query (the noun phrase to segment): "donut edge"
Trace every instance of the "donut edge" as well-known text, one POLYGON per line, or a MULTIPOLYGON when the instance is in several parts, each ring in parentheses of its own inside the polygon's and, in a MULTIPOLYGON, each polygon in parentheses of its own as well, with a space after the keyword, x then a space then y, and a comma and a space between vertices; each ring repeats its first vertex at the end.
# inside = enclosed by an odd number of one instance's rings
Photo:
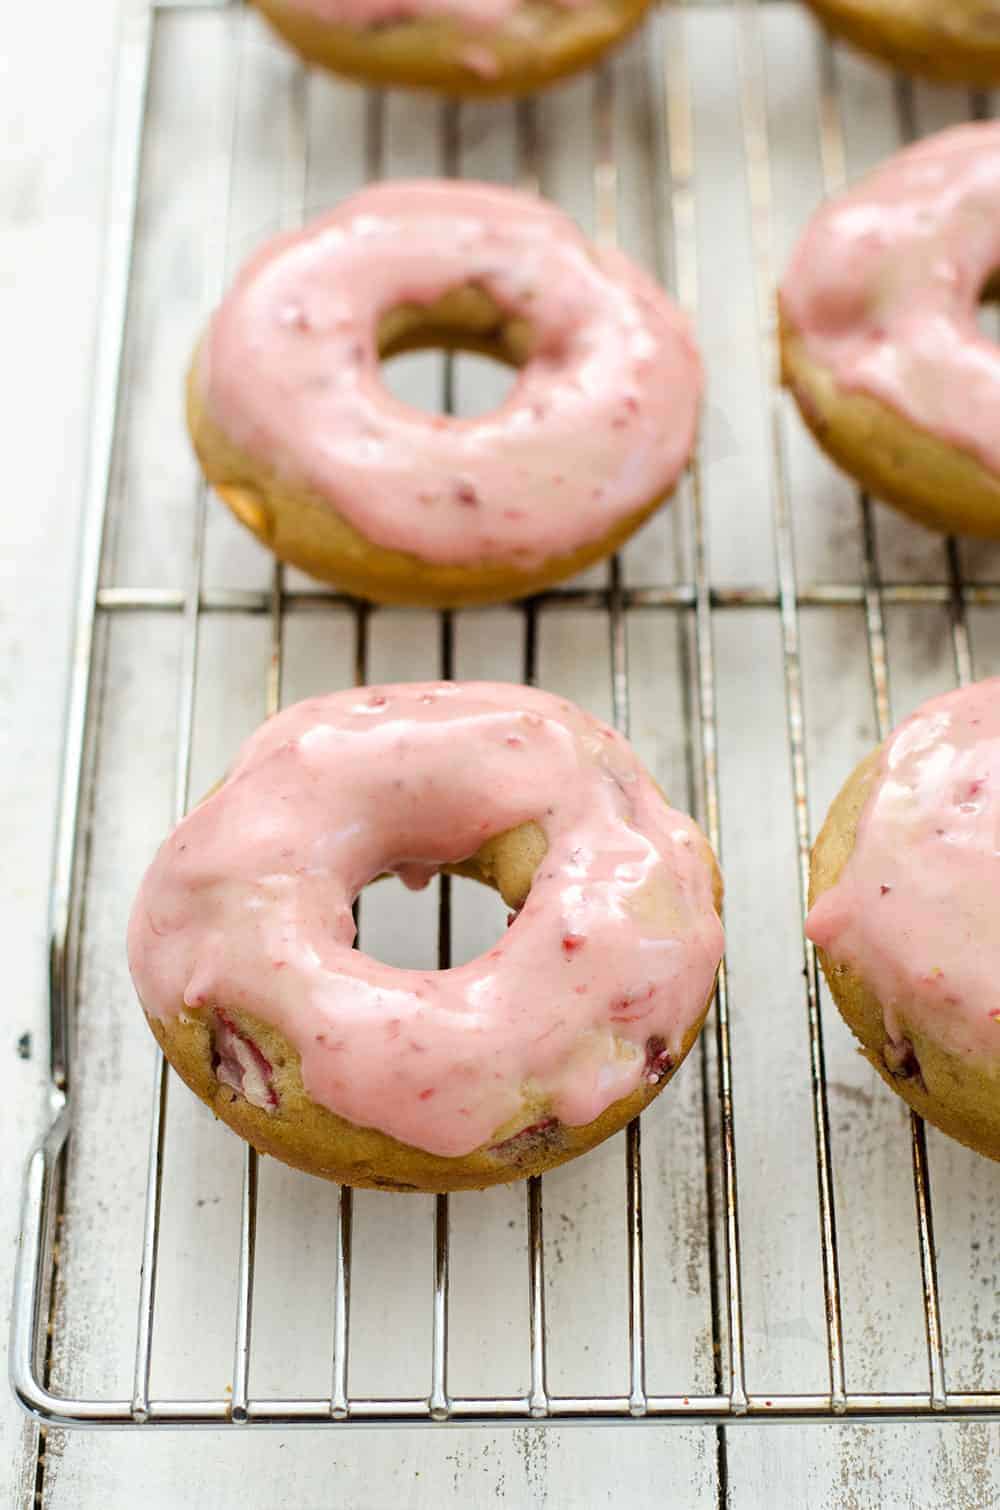
POLYGON ((803 419, 822 450, 863 488, 934 531, 1000 539, 1000 480, 967 452, 942 441, 919 428, 877 399, 839 389, 832 373, 809 356, 805 342, 779 307, 781 381, 793 396, 803 419))
MULTIPOLYGON (((533 1136, 530 1123, 522 1147, 517 1133, 500 1140, 493 1150, 481 1148, 459 1159, 437 1156, 401 1142, 375 1129, 356 1126, 312 1101, 302 1087, 297 1055, 279 1034, 285 1057, 279 1080, 283 1117, 255 1106, 217 1079, 211 1069, 211 1030, 200 1014, 186 1013, 166 1023, 147 1015, 147 1021, 171 1066, 213 1114, 258 1151, 299 1170, 351 1187, 414 1193, 438 1193, 482 1189, 544 1173, 594 1148, 639 1115, 671 1080, 700 1033, 712 997, 685 1037, 674 1064, 654 1086, 644 1086, 613 1104, 595 1120, 578 1128, 559 1123, 556 1137, 533 1136)), ((226 1008, 226 1015, 258 1043, 269 1042, 274 1030, 245 1014, 226 1008)))
POLYGON ((582 9, 562 11, 539 0, 527 0, 525 9, 541 14, 538 26, 526 35, 501 26, 480 34, 448 17, 429 17, 365 29, 330 23, 297 11, 282 0, 251 0, 276 34, 306 62, 370 86, 432 90, 458 97, 483 98, 520 95, 542 88, 591 66, 603 54, 623 41, 641 22, 652 0, 592 0, 582 9), (486 76, 469 67, 462 54, 485 47, 496 61, 497 73, 486 76))
POLYGON ((314 489, 286 478, 281 478, 236 446, 208 415, 198 375, 197 349, 187 376, 187 425, 191 442, 205 478, 234 516, 280 559, 318 579, 354 595, 381 604, 447 608, 504 602, 537 593, 581 572, 617 551, 674 493, 679 481, 618 523, 608 533, 568 554, 552 557, 525 571, 510 563, 488 562, 466 565, 436 563, 371 542, 314 489))
POLYGON ((911 14, 879 15, 877 0, 806 0, 810 7, 827 30, 862 52, 904 72, 941 84, 959 84, 990 88, 1000 83, 1000 34, 993 45, 986 45, 982 37, 970 34, 964 46, 911 14))
MULTIPOLYGON (((858 1040, 865 1056, 888 1086, 920 1116, 963 1145, 991 1159, 1000 1161, 1000 1078, 978 1071, 975 1065, 939 1046, 907 1021, 905 1007, 895 1009, 906 1038, 912 1043, 913 1057, 905 1077, 889 1068, 884 1053, 889 1042, 882 1004, 860 975, 847 965, 835 963, 821 948, 816 950, 832 996, 846 1024, 858 1040)), ((809 906, 838 881, 854 848, 859 820, 881 772, 882 745, 861 760, 834 800, 811 852, 809 906)))

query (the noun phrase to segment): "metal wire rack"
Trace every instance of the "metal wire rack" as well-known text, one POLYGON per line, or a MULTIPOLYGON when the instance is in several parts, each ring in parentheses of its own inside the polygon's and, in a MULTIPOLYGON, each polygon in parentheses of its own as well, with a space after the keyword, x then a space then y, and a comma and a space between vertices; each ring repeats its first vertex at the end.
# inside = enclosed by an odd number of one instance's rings
MULTIPOLYGON (((111 548, 109 519, 151 65, 164 12, 237 14, 226 0, 157 0, 129 15, 121 43, 111 184, 106 279, 95 383, 93 444, 83 529, 76 630, 51 904, 50 1127, 27 1168, 11 1352, 13 1386, 22 1404, 45 1424, 62 1426, 271 1425, 658 1421, 727 1425, 735 1422, 1000 1418, 1000 1385, 976 1392, 949 1390, 926 1139, 920 1119, 911 1117, 913 1190, 926 1346, 927 1386, 899 1393, 850 1389, 844 1335, 838 1216, 819 979, 812 945, 803 943, 801 1004, 808 1049, 828 1383, 822 1391, 766 1392, 767 1379, 749 1379, 744 1339, 747 1324, 737 1158, 740 1066, 732 1047, 729 984, 724 970, 700 1062, 706 1170, 704 1246, 710 1282, 713 1387, 710 1392, 662 1394, 647 1389, 647 1324, 641 1128, 634 1122, 625 1135, 627 1389, 606 1395, 556 1393, 548 1384, 543 1180, 526 1185, 527 1274, 510 1282, 527 1286, 528 1387, 521 1393, 460 1397, 449 1389, 450 1198, 434 1197, 431 1342, 426 1394, 361 1398, 351 1390, 353 1194, 339 1190, 332 1265, 333 1331, 330 1389, 320 1397, 268 1398, 253 1392, 251 1370, 259 1196, 257 1155, 244 1151, 231 1396, 158 1398, 150 1393, 154 1322, 164 1260, 161 1215, 166 1163, 169 1077, 159 1054, 155 1067, 131 1393, 123 1398, 75 1398, 52 1388, 51 1357, 60 1322, 60 1229, 74 1125, 73 1080, 82 1048, 75 1040, 88 831, 104 670, 100 649, 101 625, 134 612, 175 616, 181 635, 174 806, 177 817, 187 808, 202 629, 212 615, 264 615, 270 627, 266 701, 269 712, 281 703, 285 627, 291 616, 341 604, 353 613, 355 678, 366 680, 371 609, 335 594, 289 587, 280 566, 265 590, 210 587, 205 582, 206 493, 197 494, 189 578, 174 588, 109 584, 103 567, 111 548)), ((776 615, 780 630, 800 909, 805 907, 810 837, 800 610, 853 607, 863 611, 876 726, 880 736, 890 727, 885 608, 905 604, 937 605, 948 612, 956 678, 973 675, 967 609, 1000 604, 1000 583, 965 583, 955 542, 948 544, 946 580, 882 582, 870 501, 858 499, 862 570, 857 580, 800 582, 796 572, 783 401, 775 384, 773 188, 761 30, 766 5, 737 0, 738 80, 758 326, 768 388, 775 585, 713 583, 698 466, 673 510, 690 528, 692 570, 675 583, 630 587, 616 559, 604 587, 564 587, 523 604, 524 681, 536 679, 539 616, 570 609, 604 617, 610 639, 611 701, 615 723, 627 732, 630 704, 626 616, 656 609, 672 615, 687 651, 687 737, 693 801, 724 864, 718 748, 716 633, 719 617, 755 608, 776 615)), ((681 32, 661 13, 646 40, 653 106, 650 174, 663 276, 693 315, 701 297, 695 229, 695 146, 691 85, 681 32)), ((594 201, 598 236, 614 241, 618 215, 612 70, 605 67, 594 82, 594 201)), ((821 88, 818 102, 823 179, 830 193, 846 180, 845 137, 832 48, 817 36, 821 88)), ((298 222, 305 202, 305 76, 294 98, 283 193, 285 223, 298 222)), ((529 101, 515 108, 517 179, 525 186, 539 185, 536 105, 529 101)), ((380 172, 382 98, 368 99, 367 175, 380 172)), ((456 172, 458 105, 441 106, 443 167, 456 172)), ((445 677, 455 672, 453 615, 439 615, 439 666, 445 677)), ((895 100, 903 138, 916 133, 911 85, 899 80, 895 100)), ((439 964, 450 963, 450 891, 446 880, 440 891, 439 964)), ((973 95, 970 114, 987 114, 990 101, 973 95)), ((445 366, 444 407, 451 406, 450 366, 445 366)))

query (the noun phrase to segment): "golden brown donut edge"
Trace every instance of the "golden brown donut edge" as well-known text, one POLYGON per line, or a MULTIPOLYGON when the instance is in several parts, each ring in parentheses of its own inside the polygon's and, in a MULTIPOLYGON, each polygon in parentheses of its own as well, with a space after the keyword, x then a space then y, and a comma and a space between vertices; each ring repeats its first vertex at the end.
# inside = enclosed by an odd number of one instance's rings
POLYGON ((806 0, 828 30, 860 50, 879 59, 897 69, 941 84, 960 84, 988 88, 1000 83, 1000 12, 991 16, 984 6, 980 22, 970 16, 967 22, 953 14, 947 24, 941 22, 941 12, 949 9, 944 0, 910 0, 905 4, 886 4, 884 0, 806 0))
POLYGON ((520 27, 502 25, 480 32, 449 17, 425 17, 365 28, 325 22, 279 0, 252 0, 271 26, 305 61, 372 86, 434 90, 455 96, 478 97, 517 95, 532 92, 591 65, 603 53, 620 42, 641 20, 651 0, 594 0, 576 9, 540 0, 526 0, 519 9, 520 27), (479 47, 494 59, 495 71, 487 75, 470 68, 468 58, 479 47))
POLYGON ((864 488, 932 530, 1000 539, 1000 481, 974 457, 918 428, 877 399, 840 390, 831 372, 808 356, 803 342, 782 312, 780 322, 782 383, 792 392, 803 419, 824 451, 864 488))

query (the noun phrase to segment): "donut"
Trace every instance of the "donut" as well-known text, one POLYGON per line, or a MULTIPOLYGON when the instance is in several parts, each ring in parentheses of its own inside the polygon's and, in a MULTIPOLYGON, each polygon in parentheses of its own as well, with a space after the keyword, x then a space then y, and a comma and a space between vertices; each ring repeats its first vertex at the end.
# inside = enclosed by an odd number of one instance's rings
POLYGON ((584 68, 625 37, 641 20, 650 0, 252 0, 277 32, 304 60, 377 87, 404 87, 439 90, 454 96, 514 95, 529 92, 584 68))
POLYGON ((1000 537, 1000 349, 977 329, 976 310, 1000 261, 1000 121, 954 127, 896 154, 850 192, 822 207, 807 227, 793 255, 779 295, 783 379, 820 446, 864 487, 935 530, 1000 537))
POLYGON ((814 941, 835 1002, 878 1073, 913 1109, 954 1138, 991 1158, 1000 1159, 1000 937, 996 925, 1000 886, 1000 679, 991 679, 927 701, 858 766, 834 801, 813 851, 807 935, 814 941))
POLYGON ((807 0, 829 30, 864 51, 877 56, 899 70, 942 83, 966 84, 988 88, 1000 82, 1000 0, 807 0))
POLYGON ((540 199, 503 188, 460 182, 405 182, 368 187, 304 230, 270 242, 247 264, 210 322, 189 372, 188 427, 205 475, 231 509, 279 557, 357 595, 381 602, 445 605, 497 601, 539 590, 611 553, 672 492, 693 448, 701 386, 700 364, 688 322, 663 291, 619 252, 593 247, 565 215, 540 199), (391 396, 380 381, 379 356, 427 345, 480 349, 521 369, 509 398, 493 412, 467 419, 418 412, 391 396))
POLYGON ((540 1172, 595 1146, 638 1114, 667 1083, 696 1038, 709 1003, 722 950, 721 885, 712 852, 692 820, 672 810, 622 736, 565 700, 527 687, 485 683, 425 683, 351 689, 296 704, 266 722, 244 746, 226 780, 179 824, 160 849, 141 884, 128 925, 128 963, 149 1023, 174 1069, 222 1120, 261 1151, 303 1170, 350 1185, 428 1191, 479 1188, 540 1172), (354 949, 353 899, 369 881, 388 872, 419 888, 438 870, 470 876, 496 888, 513 913, 501 942, 470 963, 438 972, 392 968, 354 949))

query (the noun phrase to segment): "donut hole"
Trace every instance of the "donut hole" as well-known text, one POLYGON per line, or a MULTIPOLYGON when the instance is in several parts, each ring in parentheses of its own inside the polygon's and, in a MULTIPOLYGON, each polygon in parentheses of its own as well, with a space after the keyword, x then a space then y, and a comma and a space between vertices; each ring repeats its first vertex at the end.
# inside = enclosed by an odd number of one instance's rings
POLYGON ((530 321, 502 310, 488 294, 476 285, 464 285, 448 292, 431 305, 404 303, 382 313, 377 325, 377 344, 385 385, 396 398, 428 413, 445 413, 445 353, 453 354, 451 385, 456 413, 467 418, 497 409, 506 401, 517 381, 517 370, 530 358, 534 339, 530 321), (429 360, 428 352, 437 353, 434 361, 429 360))
MULTIPOLYGON (((481 354, 458 352, 451 357, 451 388, 454 414, 462 418, 474 418, 499 409, 508 399, 517 381, 516 372, 481 354)), ((445 402, 447 357, 442 352, 407 352, 393 358, 383 366, 383 383, 393 396, 410 407, 429 414, 440 415, 447 413, 445 402)))
POLYGON ((981 300, 976 308, 976 323, 981 334, 992 342, 1000 344, 1000 305, 995 301, 981 300))
POLYGON ((989 277, 981 290, 976 308, 976 317, 979 330, 986 338, 994 342, 1000 342, 1000 271, 995 271, 989 277))
MULTIPOLYGON (((359 946, 363 952, 394 968, 432 972, 438 968, 439 910, 441 903, 441 877, 435 875, 424 889, 414 892, 396 875, 381 877, 363 890, 360 900, 359 946)), ((454 875, 449 879, 450 935, 450 966, 459 966, 489 951, 505 934, 512 913, 493 889, 476 884, 469 878, 454 875)))
MULTIPOLYGON (((537 824, 530 822, 488 840, 474 856, 448 869, 450 877, 450 962, 453 968, 489 952, 504 935, 526 900, 537 868, 547 850, 545 836, 537 824)), ((438 958, 440 879, 434 875, 427 887, 414 892, 395 875, 383 877, 362 891, 360 947, 367 953, 396 968, 435 970, 438 958)), ((411 869, 406 877, 411 883, 423 877, 411 869)))

